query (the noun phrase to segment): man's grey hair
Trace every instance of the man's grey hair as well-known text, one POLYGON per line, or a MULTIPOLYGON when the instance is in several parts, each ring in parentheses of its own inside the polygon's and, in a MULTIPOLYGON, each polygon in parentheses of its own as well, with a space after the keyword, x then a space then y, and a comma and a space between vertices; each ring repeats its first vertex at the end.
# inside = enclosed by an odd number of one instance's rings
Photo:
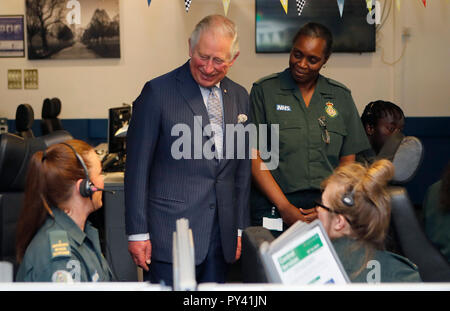
POLYGON ((232 60, 239 51, 239 45, 237 32, 237 28, 234 22, 224 16, 220 15, 209 15, 204 18, 197 24, 190 37, 191 49, 194 49, 200 37, 203 32, 209 30, 213 30, 224 36, 232 38, 231 50, 230 54, 232 60))

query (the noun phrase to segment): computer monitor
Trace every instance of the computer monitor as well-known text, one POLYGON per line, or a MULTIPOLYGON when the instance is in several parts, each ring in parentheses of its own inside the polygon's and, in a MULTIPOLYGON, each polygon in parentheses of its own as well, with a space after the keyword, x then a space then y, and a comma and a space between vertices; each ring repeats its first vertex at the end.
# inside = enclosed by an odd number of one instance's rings
POLYGON ((109 109, 108 140, 108 151, 111 155, 112 153, 125 154, 126 152, 126 135, 118 133, 118 131, 126 129, 131 118, 131 105, 123 105, 125 106, 111 108, 109 109))
POLYGON ((333 52, 348 52, 352 53, 371 52, 375 52, 376 46, 376 26, 372 20, 367 18, 368 12, 366 1, 356 0, 349 0, 345 1, 342 18, 340 15, 337 1, 321 0, 307 1, 301 14, 299 17, 296 7, 296 1, 292 0, 287 1, 289 2, 287 15, 279 1, 269 0, 255 0, 256 17, 255 37, 256 53, 289 53, 292 45, 292 40, 300 27, 308 22, 315 22, 320 23, 329 28, 333 36, 333 52))

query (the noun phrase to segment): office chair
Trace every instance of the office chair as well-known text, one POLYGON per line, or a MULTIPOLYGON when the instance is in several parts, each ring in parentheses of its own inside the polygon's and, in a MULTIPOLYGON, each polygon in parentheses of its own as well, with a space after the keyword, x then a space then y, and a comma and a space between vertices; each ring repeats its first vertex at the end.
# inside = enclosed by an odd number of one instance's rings
POLYGON ((22 104, 17 107, 15 121, 16 131, 18 135, 26 139, 31 138, 35 137, 34 136, 32 129, 31 130, 34 120, 34 112, 32 107, 28 104, 22 104))
POLYGON ((242 273, 243 283, 268 283, 268 281, 263 264, 259 255, 259 247, 264 241, 271 242, 275 239, 269 230, 263 227, 253 227, 249 227, 245 229, 242 235, 242 252, 241 257, 242 273))
POLYGON ((61 121, 58 117, 61 111, 61 102, 59 98, 51 98, 53 99, 46 98, 43 103, 42 109, 42 113, 41 126, 42 134, 45 135, 58 130, 63 130, 63 127, 61 121))
POLYGON ((433 246, 426 236, 416 217, 412 204, 408 196, 406 189, 401 187, 389 187, 389 191, 391 198, 391 224, 395 238, 401 254, 409 259, 418 266, 420 275, 424 282, 450 282, 450 266, 446 258, 440 253, 438 249, 433 246))
MULTIPOLYGON (((15 255, 15 245, 16 227, 23 202, 24 189, 27 170, 30 157, 37 151, 46 149, 50 145, 71 139, 71 135, 64 131, 58 131, 48 135, 39 137, 25 139, 17 135, 6 133, 0 135, 0 261, 7 261, 16 264, 15 255)), ((14 266, 15 270, 18 267, 14 266)))

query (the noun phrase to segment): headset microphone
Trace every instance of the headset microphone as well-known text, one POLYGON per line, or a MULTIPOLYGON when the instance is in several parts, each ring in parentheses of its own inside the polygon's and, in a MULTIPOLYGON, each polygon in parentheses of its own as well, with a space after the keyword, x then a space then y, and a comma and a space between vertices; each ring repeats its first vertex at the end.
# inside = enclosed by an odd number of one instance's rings
POLYGON ((107 193, 115 194, 115 191, 110 190, 106 190, 95 186, 91 186, 91 189, 93 192, 98 191, 109 192, 107 193))
POLYGON ((65 145, 71 149, 81 165, 85 174, 85 178, 82 181, 80 185, 79 189, 81 196, 88 198, 88 197, 92 199, 92 196, 94 192, 99 191, 103 191, 115 194, 115 192, 110 190, 107 190, 100 188, 97 187, 90 181, 87 167, 82 158, 70 144, 63 142, 61 144, 65 145))

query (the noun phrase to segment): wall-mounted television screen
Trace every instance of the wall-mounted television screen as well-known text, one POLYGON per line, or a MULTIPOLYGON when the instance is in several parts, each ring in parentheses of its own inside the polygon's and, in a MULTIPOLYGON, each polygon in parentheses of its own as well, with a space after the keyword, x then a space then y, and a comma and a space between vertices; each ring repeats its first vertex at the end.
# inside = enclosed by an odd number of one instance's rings
POLYGON ((323 24, 329 28, 333 35, 333 52, 375 52, 375 23, 370 24, 367 19, 368 11, 365 0, 346 0, 345 2, 342 19, 340 15, 338 5, 336 0, 307 0, 303 9, 302 14, 298 16, 296 0, 288 0, 288 14, 286 14, 279 0, 256 0, 256 53, 289 53, 292 45, 292 40, 299 28, 306 23, 311 21, 323 24))

